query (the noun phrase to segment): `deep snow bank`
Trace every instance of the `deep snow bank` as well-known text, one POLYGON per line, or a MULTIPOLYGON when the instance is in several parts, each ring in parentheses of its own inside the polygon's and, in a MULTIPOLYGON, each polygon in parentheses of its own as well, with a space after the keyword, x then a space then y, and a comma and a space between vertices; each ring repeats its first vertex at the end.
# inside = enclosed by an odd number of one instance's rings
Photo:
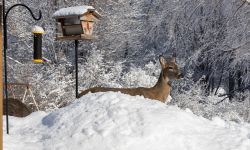
POLYGON ((160 102, 146 99, 138 96, 134 97, 118 93, 109 92, 103 93, 89 94, 76 101, 69 106, 51 113, 47 114, 43 112, 36 112, 23 119, 10 117, 10 135, 4 134, 4 149, 7 150, 85 150, 175 150, 224 150, 229 149, 236 150, 245 150, 250 149, 250 124, 238 124, 231 122, 226 122, 216 117, 211 121, 193 114, 188 110, 184 111, 174 106, 168 106, 160 102))

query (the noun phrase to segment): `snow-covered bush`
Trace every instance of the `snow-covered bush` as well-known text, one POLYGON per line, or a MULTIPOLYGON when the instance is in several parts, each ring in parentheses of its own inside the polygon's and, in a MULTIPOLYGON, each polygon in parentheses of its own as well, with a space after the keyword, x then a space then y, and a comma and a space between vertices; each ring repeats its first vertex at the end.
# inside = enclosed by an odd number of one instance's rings
POLYGON ((244 101, 240 101, 237 97, 233 100, 235 101, 230 101, 227 95, 225 95, 226 91, 222 88, 219 88, 218 93, 218 95, 206 95, 203 90, 204 86, 203 84, 197 83, 193 83, 193 84, 189 82, 188 83, 184 81, 184 83, 189 84, 188 86, 182 83, 180 84, 176 84, 174 89, 171 94, 173 99, 172 99, 170 104, 179 106, 179 107, 184 109, 188 108, 192 110, 192 112, 196 114, 210 119, 216 116, 218 116, 226 120, 239 122, 248 121, 249 123, 250 119, 249 117, 250 109, 249 111, 250 105, 250 101, 249 96, 250 92, 245 92, 240 95, 245 97, 244 101), (184 86, 184 88, 190 88, 187 90, 182 90, 184 89, 180 86, 184 86), (225 96, 220 96, 220 95, 224 95, 225 96))
POLYGON ((125 86, 128 87, 139 87, 137 86, 146 87, 150 87, 154 85, 156 83, 157 79, 157 78, 151 75, 147 74, 147 72, 146 71, 141 69, 142 68, 131 68, 128 73, 124 74, 123 78, 122 76, 122 81, 123 81, 125 86))

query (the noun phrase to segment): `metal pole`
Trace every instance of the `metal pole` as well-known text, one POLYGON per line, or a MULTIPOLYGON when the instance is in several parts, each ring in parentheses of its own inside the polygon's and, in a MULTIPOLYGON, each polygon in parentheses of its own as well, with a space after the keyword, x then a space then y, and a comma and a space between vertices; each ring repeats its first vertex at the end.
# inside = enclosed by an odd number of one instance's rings
POLYGON ((76 98, 79 98, 78 93, 78 49, 79 41, 77 40, 75 40, 75 69, 76 67, 75 72, 76 83, 75 86, 76 86, 75 88, 76 92, 75 90, 76 94, 76 98))
MULTIPOLYGON (((7 38, 8 40, 7 36, 8 32, 7 34, 7 18, 10 11, 11 10, 15 7, 20 6, 22 6, 26 8, 30 13, 34 20, 40 20, 42 16, 40 9, 39 12, 39 16, 37 19, 34 15, 31 9, 27 6, 23 4, 16 4, 12 6, 7 10, 7 11, 3 13, 3 22, 4 38, 4 74, 5 80, 4 78, 5 84, 4 82, 5 86, 5 92, 6 110, 5 114, 6 112, 6 130, 8 135, 9 133, 9 120, 8 115, 9 117, 8 105, 9 107, 8 100, 8 92, 7 85, 8 81, 7 76, 8 78, 7 73, 7 49, 8 47, 7 38)), ((5 6, 2 7, 5 8, 5 6)), ((3 3, 4 5, 4 0, 3 3)))
MULTIPOLYGON (((1 114, 0 119, 1 119, 0 122, 0 128, 1 126, 0 133, 0 149, 2 150, 3 148, 3 127, 2 129, 3 123, 3 100, 4 102, 3 93, 3 81, 4 80, 0 79, 0 116, 1 114)), ((3 35, 2 31, 3 27, 2 23, 3 21, 2 22, 3 16, 3 5, 0 5, 0 16, 1 14, 0 19, 0 77, 3 77, 3 61, 2 63, 3 59, 2 55, 3 45, 3 35)))
MULTIPOLYGON (((4 39, 4 77, 5 75, 4 79, 4 83, 5 87, 4 85, 5 99, 5 106, 6 122, 6 131, 8 135, 9 133, 9 118, 8 115, 9 117, 8 105, 9 107, 8 102, 8 96, 7 81, 8 83, 7 78, 7 51, 6 53, 7 49, 7 28, 6 21, 5 21, 7 17, 5 14, 5 13, 4 11, 3 25, 3 29, 4 33, 3 31, 4 39)), ((3 7, 5 7, 4 5, 3 7)))

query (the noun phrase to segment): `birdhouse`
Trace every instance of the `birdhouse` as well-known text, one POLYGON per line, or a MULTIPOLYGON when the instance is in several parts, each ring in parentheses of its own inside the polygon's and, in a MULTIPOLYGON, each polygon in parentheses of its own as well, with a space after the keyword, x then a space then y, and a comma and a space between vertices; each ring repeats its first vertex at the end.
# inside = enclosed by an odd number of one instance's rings
POLYGON ((59 40, 74 40, 89 39, 93 39, 94 37, 93 33, 94 23, 95 22, 101 18, 100 14, 91 6, 89 6, 83 5, 85 6, 80 6, 64 8, 60 9, 53 14, 53 18, 55 18, 57 23, 57 28, 56 39, 59 40))

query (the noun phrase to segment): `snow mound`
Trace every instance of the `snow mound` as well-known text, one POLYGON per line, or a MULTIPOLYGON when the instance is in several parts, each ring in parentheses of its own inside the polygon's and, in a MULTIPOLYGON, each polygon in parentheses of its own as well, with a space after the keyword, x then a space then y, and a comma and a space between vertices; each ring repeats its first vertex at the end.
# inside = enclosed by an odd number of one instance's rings
POLYGON ((175 106, 169 106, 157 101, 146 99, 140 96, 133 97, 119 93, 108 92, 106 93, 101 93, 87 94, 69 106, 48 114, 41 112, 34 113, 27 117, 22 119, 13 117, 10 117, 10 135, 4 134, 4 150, 11 150, 83 150, 164 150, 226 150, 230 149, 235 150, 245 150, 250 149, 250 125, 245 123, 239 124, 232 122, 226 122, 218 118, 210 120, 194 115, 190 110, 182 110, 175 106))

